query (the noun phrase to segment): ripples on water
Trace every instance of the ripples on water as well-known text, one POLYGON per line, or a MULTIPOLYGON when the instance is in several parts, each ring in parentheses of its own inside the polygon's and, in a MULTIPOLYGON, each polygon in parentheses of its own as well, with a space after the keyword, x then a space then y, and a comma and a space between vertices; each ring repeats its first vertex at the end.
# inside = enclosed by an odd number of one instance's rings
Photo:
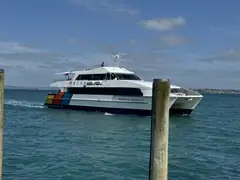
MULTIPOLYGON (((103 180, 107 179, 116 180, 144 180, 148 179, 148 174, 150 122, 150 118, 144 118, 125 116, 119 116, 97 113, 90 113, 77 111, 65 110, 64 111, 44 108, 42 105, 45 96, 47 92, 41 91, 28 91, 6 90, 5 95, 5 116, 4 141, 3 179, 15 180, 36 179, 64 179, 103 180)), ((205 95, 203 100, 191 117, 170 117, 170 123, 169 146, 169 179, 182 180, 202 179, 203 180, 209 179, 213 180, 226 179, 240 179, 240 123, 239 119, 240 115, 240 96, 234 95, 205 95)))

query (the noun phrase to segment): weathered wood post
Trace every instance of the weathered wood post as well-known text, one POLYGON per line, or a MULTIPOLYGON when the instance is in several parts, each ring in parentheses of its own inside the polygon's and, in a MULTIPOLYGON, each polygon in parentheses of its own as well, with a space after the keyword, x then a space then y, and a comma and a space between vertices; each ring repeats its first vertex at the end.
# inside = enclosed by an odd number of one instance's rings
POLYGON ((3 134, 4 118, 4 69, 0 69, 0 180, 2 180, 2 170, 3 154, 3 134))
POLYGON ((151 131, 151 139, 150 148, 149 171, 149 180, 167 180, 168 174, 168 142, 169 120, 169 101, 170 87, 170 83, 168 79, 154 79, 153 83, 152 98, 152 108, 151 131))

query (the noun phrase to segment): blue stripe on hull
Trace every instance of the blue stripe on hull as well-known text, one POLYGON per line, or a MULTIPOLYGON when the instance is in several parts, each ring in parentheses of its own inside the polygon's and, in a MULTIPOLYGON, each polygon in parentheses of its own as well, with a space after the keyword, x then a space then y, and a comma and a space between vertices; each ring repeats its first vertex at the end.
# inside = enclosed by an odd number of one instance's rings
POLYGON ((63 94, 65 95, 63 96, 61 101, 61 105, 69 105, 69 103, 73 95, 73 94, 67 92, 63 94))
MULTIPOLYGON (((106 112, 114 114, 133 114, 141 116, 151 116, 152 112, 151 110, 132 109, 115 108, 99 107, 83 106, 65 105, 54 105, 44 104, 49 108, 66 109, 80 110, 87 111, 104 112, 104 113, 106 112)), ((185 114, 190 115, 193 110, 191 109, 173 109, 171 108, 169 113, 171 114, 169 115, 181 115, 185 114)))

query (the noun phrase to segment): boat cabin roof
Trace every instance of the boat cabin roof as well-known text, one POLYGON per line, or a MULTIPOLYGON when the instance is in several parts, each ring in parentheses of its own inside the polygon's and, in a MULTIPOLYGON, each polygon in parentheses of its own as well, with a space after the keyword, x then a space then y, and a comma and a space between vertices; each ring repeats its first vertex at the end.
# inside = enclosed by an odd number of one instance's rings
POLYGON ((114 73, 132 74, 136 74, 135 73, 124 68, 118 67, 97 67, 99 68, 87 69, 86 69, 82 71, 73 71, 73 73, 78 74, 99 74, 114 73))
MULTIPOLYGON (((80 75, 86 75, 103 74, 111 73, 120 74, 124 74, 135 75, 135 73, 124 68, 118 67, 109 67, 105 66, 103 67, 99 67, 90 69, 86 69, 81 71, 73 71, 69 72, 57 73, 58 74, 73 74, 78 75, 75 77, 78 77, 80 75)), ((181 87, 175 85, 171 85, 171 88, 177 89, 181 89, 181 87)))

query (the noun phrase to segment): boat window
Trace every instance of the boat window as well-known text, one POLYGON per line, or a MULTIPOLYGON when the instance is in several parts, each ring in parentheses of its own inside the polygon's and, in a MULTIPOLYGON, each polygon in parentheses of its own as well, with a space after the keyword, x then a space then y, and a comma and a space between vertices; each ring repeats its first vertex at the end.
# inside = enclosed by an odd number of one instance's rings
POLYGON ((115 74, 118 80, 140 80, 140 78, 134 74, 115 74))
POLYGON ((92 77, 91 81, 92 80, 104 80, 106 76, 106 74, 93 74, 92 77))
POLYGON ((90 76, 92 75, 80 75, 74 80, 86 80, 90 79, 90 76))
POLYGON ((113 73, 111 73, 110 79, 114 80, 116 77, 117 76, 113 73))
POLYGON ((106 78, 106 80, 110 80, 110 73, 107 73, 106 78))
POLYGON ((172 88, 171 91, 171 93, 181 93, 186 94, 187 92, 188 91, 182 88, 172 88))
POLYGON ((80 75, 75 79, 78 80, 106 80, 115 79, 117 77, 118 80, 140 80, 140 78, 134 74, 124 74, 110 73, 112 74, 109 73, 105 74, 88 74, 80 75))
POLYGON ((78 80, 102 80, 109 79, 107 74, 86 74, 84 75, 80 75, 75 79, 78 80))

